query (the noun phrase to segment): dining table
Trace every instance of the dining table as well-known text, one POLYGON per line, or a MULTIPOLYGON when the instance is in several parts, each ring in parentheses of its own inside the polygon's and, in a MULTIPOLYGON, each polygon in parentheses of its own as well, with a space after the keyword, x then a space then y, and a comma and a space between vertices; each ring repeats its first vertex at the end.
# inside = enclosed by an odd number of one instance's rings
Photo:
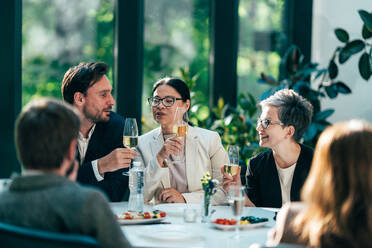
MULTIPOLYGON (((265 244, 269 230, 275 225, 274 217, 279 209, 270 208, 244 207, 242 216, 251 216, 269 219, 260 225, 247 225, 240 227, 238 233, 234 226, 218 227, 211 222, 201 223, 201 204, 188 204, 172 203, 174 204, 144 205, 144 211, 151 211, 158 210, 166 212, 166 217, 161 221, 153 223, 147 222, 144 223, 130 222, 121 223, 121 229, 132 246, 137 248, 142 247, 214 247, 212 248, 227 247, 236 248, 243 247, 247 248, 254 243, 265 244), (196 213, 196 219, 188 218, 185 214, 191 213, 196 213), (190 220, 195 222, 189 222, 190 220)), ((220 218, 225 218, 229 219, 233 218, 232 206, 212 206, 212 214, 210 217, 210 221, 220 218)), ((119 216, 128 210, 128 202, 116 202, 110 204, 113 212, 119 216)))

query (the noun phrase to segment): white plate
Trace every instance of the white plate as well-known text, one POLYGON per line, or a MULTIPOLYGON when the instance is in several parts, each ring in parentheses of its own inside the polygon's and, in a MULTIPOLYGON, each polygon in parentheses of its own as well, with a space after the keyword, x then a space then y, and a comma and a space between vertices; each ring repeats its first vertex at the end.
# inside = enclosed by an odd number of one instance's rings
POLYGON ((142 230, 138 234, 143 237, 153 240, 161 241, 166 242, 175 242, 179 243, 188 242, 196 242, 200 241, 205 238, 199 234, 199 232, 195 233, 189 232, 191 231, 184 226, 180 225, 171 225, 167 226, 161 225, 163 226, 157 226, 156 230, 152 227, 146 227, 146 229, 142 230))
POLYGON ((119 223, 124 225, 139 224, 143 224, 158 223, 166 219, 166 217, 162 218, 158 218, 144 219, 117 219, 119 223))
MULTIPOLYGON (((251 224, 240 225, 239 228, 240 230, 244 230, 257 228, 265 226, 268 222, 269 221, 264 221, 266 222, 263 222, 251 224)), ((236 229, 236 225, 224 225, 218 224, 211 222, 210 221, 210 225, 214 228, 221 230, 234 230, 236 229)))
POLYGON ((167 213, 167 215, 176 216, 183 216, 184 210, 186 208, 190 208, 198 210, 200 210, 200 204, 194 204, 176 203, 170 203, 168 204, 161 204, 153 206, 153 209, 163 211, 167 213))

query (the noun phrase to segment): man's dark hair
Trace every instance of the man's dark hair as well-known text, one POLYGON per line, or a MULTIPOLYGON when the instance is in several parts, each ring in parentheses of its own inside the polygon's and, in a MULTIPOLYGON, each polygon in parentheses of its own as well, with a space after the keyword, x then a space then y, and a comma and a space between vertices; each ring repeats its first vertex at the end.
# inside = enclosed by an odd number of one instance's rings
POLYGON ((25 168, 29 169, 46 170, 51 170, 60 168, 63 160, 67 154, 71 142, 78 137, 80 125, 80 118, 76 111, 69 105, 55 99, 41 98, 43 99, 35 100, 26 105, 17 119, 15 129, 15 139, 18 158, 25 168))
POLYGON ((88 89, 98 81, 108 72, 108 64, 101 62, 93 62, 87 63, 83 62, 78 65, 71 68, 65 73, 62 83, 61 90, 62 96, 65 101, 71 104, 75 103, 74 102, 74 94, 79 91, 85 95, 88 89))

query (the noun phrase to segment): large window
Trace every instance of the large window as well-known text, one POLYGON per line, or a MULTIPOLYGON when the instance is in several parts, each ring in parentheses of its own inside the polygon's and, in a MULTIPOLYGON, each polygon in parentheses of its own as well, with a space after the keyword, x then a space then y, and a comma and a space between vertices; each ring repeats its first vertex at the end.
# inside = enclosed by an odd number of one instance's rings
POLYGON ((280 58, 277 52, 280 37, 279 33, 282 32, 282 16, 284 4, 284 0, 240 0, 239 11, 239 26, 240 24, 239 37, 238 70, 238 92, 251 92, 257 100, 263 92, 267 90, 268 86, 255 83, 262 72, 277 77, 279 73, 278 69, 279 67, 280 58))
POLYGON ((66 70, 71 66, 78 64, 79 62, 102 61, 107 62, 112 70, 113 60, 113 0, 81 0, 77 1, 61 0, 23 0, 22 43, 22 99, 23 105, 35 97, 46 96, 50 96, 61 98, 60 87, 61 81, 66 70))
MULTIPOLYGON (((199 102, 207 103, 208 86, 208 67, 209 45, 209 0, 145 0, 144 50, 144 61, 143 110, 144 121, 143 132, 147 131, 154 128, 155 124, 152 120, 149 106, 145 100, 151 93, 152 85, 161 78, 167 76, 171 76, 182 77, 180 69, 184 69, 189 68, 190 75, 194 75, 200 73, 196 86, 193 90, 197 95, 194 99, 199 102)), ((196 105, 196 102, 191 103, 196 105)))

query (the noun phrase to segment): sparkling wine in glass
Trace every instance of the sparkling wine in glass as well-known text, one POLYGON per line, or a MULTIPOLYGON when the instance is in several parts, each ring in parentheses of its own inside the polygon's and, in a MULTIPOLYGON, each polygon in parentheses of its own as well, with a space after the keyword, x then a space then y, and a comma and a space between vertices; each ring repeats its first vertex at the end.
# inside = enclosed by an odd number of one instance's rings
POLYGON ((231 176, 232 177, 236 175, 237 174, 239 170, 239 166, 236 164, 232 164, 228 163, 230 164, 225 164, 224 167, 224 172, 231 176))
MULTIPOLYGON (((123 132, 123 144, 125 148, 135 149, 137 147, 138 143, 138 130, 137 123, 135 118, 128 118, 125 120, 125 124, 123 132)), ((124 172, 123 171, 123 175, 128 176, 129 176, 129 170, 124 172)), ((132 162, 131 160, 131 164, 129 169, 132 167, 132 162)))
POLYGON ((187 133, 188 127, 188 118, 187 109, 184 107, 177 107, 176 110, 174 118, 173 132, 176 136, 181 137, 185 137, 187 133))
POLYGON ((230 164, 239 166, 239 146, 235 145, 229 145, 227 151, 230 163, 230 164))
MULTIPOLYGON (((174 135, 180 138, 184 144, 188 129, 188 120, 187 109, 184 107, 177 107, 176 110, 174 118, 173 129, 173 131, 174 135)), ((181 156, 177 155, 172 155, 173 160, 177 161, 181 159, 181 156)))
POLYGON ((239 224, 241 216, 242 216, 244 207, 245 199, 244 195, 245 195, 244 187, 235 185, 229 187, 229 200, 232 210, 233 216, 235 217, 236 223, 236 232, 235 236, 232 237, 236 238, 239 238, 239 224))

